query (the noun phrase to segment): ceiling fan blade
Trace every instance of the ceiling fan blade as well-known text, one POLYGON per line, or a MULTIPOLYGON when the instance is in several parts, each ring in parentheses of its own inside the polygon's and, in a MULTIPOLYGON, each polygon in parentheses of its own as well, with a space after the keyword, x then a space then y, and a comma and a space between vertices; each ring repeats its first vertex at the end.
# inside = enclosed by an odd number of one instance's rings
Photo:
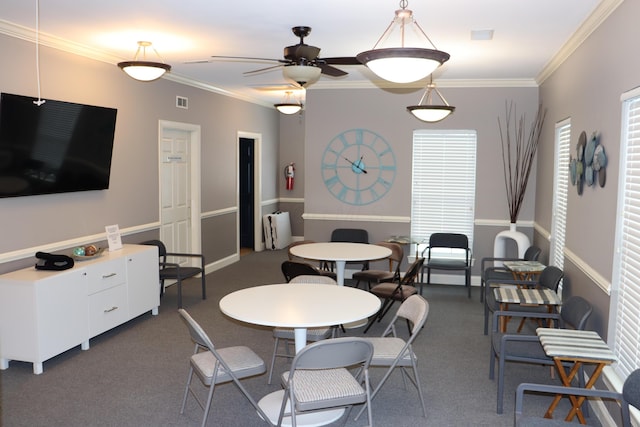
POLYGON ((275 65, 268 67, 259 69, 245 72, 242 74, 247 75, 255 74, 272 70, 273 69, 280 68, 284 65, 281 64, 277 64, 279 65, 275 65))
POLYGON ((358 61, 356 57, 333 57, 329 58, 322 58, 321 60, 328 64, 339 65, 361 65, 363 64, 359 61, 358 61))
POLYGON ((317 66, 322 69, 321 70, 322 74, 328 75, 334 77, 339 77, 347 75, 348 73, 344 71, 325 63, 319 62, 321 63, 317 63, 317 66))
POLYGON ((268 58, 252 57, 229 56, 228 56, 211 56, 211 59, 214 60, 218 59, 221 60, 229 60, 252 61, 262 61, 269 62, 288 63, 288 61, 281 59, 268 58))

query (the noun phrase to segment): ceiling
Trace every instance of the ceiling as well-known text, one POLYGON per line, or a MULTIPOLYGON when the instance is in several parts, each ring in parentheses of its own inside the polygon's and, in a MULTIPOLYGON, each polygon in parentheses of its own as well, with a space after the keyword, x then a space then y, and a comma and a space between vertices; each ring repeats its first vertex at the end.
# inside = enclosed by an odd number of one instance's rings
MULTIPOLYGON (((40 43, 76 52, 113 63, 133 59, 139 40, 151 41, 164 61, 172 65, 170 79, 184 81, 264 105, 282 102, 285 90, 294 87, 284 77, 280 68, 248 75, 242 73, 273 65, 267 62, 215 60, 202 63, 189 63, 200 60, 208 61, 212 55, 283 59, 283 47, 297 44, 299 40, 291 31, 291 27, 305 25, 313 28, 305 43, 321 48, 320 57, 352 56, 372 48, 394 17, 394 11, 400 7, 398 0, 237 0, 225 2, 206 0, 111 0, 107 1, 43 0, 1 0, 0 5, 0 32, 33 40, 36 27, 36 4, 39 10, 40 43)), ((450 54, 452 58, 433 74, 438 87, 536 85, 600 23, 622 0, 411 0, 408 5, 416 20, 438 49, 450 54), (477 30, 493 30, 493 40, 473 40, 470 33, 477 30)), ((308 88, 357 88, 394 85, 381 82, 363 65, 337 66, 350 74, 343 77, 322 77, 308 88)), ((147 51, 147 60, 158 60, 152 52, 147 51)), ((41 64, 41 72, 46 74, 46 64, 41 64)))

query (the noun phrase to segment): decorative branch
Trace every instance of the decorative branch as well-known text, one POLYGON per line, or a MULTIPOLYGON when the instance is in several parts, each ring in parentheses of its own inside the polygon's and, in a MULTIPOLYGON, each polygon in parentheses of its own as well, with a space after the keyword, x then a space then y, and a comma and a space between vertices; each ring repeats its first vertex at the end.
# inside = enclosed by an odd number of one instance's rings
POLYGON ((505 120, 504 127, 498 116, 498 123, 500 132, 505 188, 511 223, 516 223, 524 198, 532 166, 537 150, 546 113, 546 109, 539 105, 534 122, 531 125, 528 138, 525 138, 525 128, 526 124, 525 115, 522 115, 516 123, 515 119, 516 113, 513 103, 505 103, 505 120))

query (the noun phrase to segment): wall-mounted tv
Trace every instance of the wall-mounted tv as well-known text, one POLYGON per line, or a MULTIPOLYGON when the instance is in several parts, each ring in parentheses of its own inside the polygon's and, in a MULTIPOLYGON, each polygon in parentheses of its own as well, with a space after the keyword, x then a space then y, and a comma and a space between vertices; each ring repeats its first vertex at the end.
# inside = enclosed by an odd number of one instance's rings
POLYGON ((33 97, 2 93, 0 97, 0 198, 69 192, 108 189, 109 183, 117 109, 72 103, 47 99, 41 106, 36 105, 33 97))

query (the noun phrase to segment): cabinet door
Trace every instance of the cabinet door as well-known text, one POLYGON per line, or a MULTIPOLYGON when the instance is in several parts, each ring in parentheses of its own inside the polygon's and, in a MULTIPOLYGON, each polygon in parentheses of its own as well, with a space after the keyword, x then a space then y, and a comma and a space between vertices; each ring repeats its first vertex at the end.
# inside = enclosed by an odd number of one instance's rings
POLYGON ((34 284, 36 295, 35 300, 36 304, 38 355, 38 360, 44 361, 77 345, 89 339, 88 315, 87 278, 85 269, 74 269, 39 281, 34 284))
POLYGON ((159 272, 157 247, 153 246, 145 247, 138 252, 132 253, 127 255, 127 283, 129 303, 129 318, 133 318, 158 307, 160 303, 159 298, 160 293, 159 280, 159 272))

